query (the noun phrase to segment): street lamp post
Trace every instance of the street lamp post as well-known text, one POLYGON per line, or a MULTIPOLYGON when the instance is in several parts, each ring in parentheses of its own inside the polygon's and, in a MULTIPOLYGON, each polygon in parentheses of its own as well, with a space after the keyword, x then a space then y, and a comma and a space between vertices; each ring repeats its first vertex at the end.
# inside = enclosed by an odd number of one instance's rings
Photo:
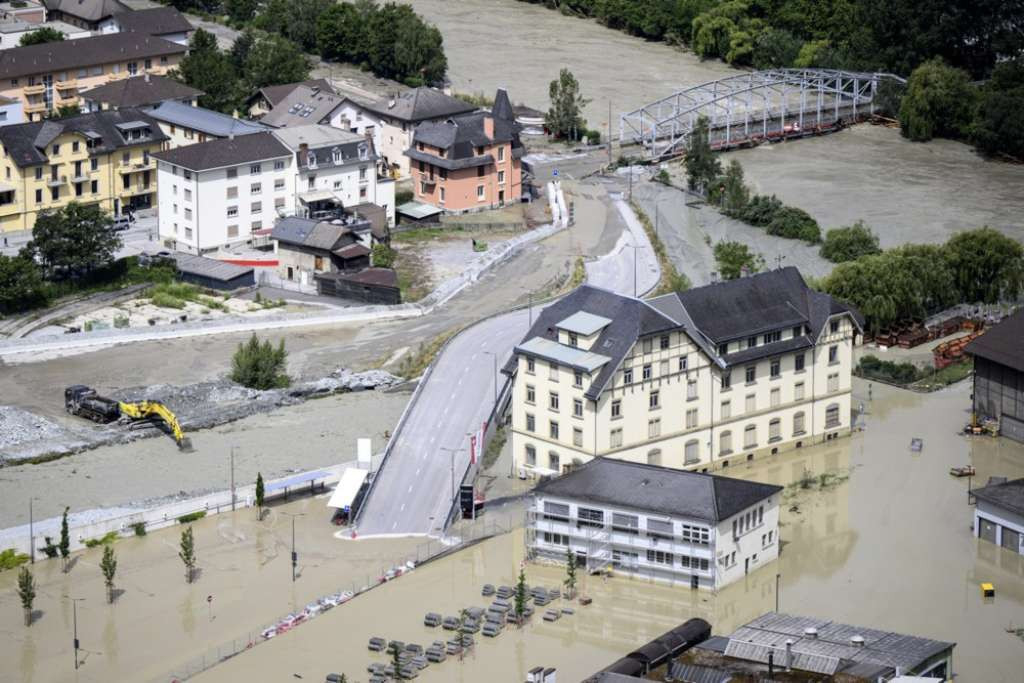
POLYGON ((33 503, 34 498, 30 497, 29 500, 29 512, 30 522, 29 526, 30 538, 30 561, 33 565, 35 561, 34 542, 34 534, 33 503))
POLYGON ((79 668, 79 658, 78 654, 80 647, 77 631, 77 602, 86 600, 83 598, 68 598, 72 601, 73 607, 73 638, 74 664, 75 671, 79 668))
POLYGON ((234 462, 235 448, 233 445, 230 450, 230 460, 231 476, 230 480, 231 488, 231 508, 233 512, 235 510, 236 500, 234 469, 234 462))
POLYGON ((297 562, 298 558, 296 550, 295 537, 295 518, 301 516, 305 516, 305 513, 294 513, 282 512, 282 514, 289 515, 292 519, 291 529, 292 535, 291 557, 292 577, 293 584, 296 580, 297 562))

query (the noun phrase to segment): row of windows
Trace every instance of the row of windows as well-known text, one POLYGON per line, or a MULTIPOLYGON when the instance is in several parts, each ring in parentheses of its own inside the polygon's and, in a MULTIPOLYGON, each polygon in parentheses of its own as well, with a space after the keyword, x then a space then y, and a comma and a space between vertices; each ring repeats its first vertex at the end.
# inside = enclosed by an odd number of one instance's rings
MULTIPOLYGON (((648 381, 655 378, 653 364, 647 363, 641 366, 641 381, 648 381)), ((624 367, 622 371, 622 379, 623 385, 628 385, 633 383, 635 377, 634 368, 630 367, 624 367)), ((659 364, 659 372, 658 377, 667 377, 672 373, 670 360, 662 360, 659 364)), ((687 356, 681 356, 676 359, 676 364, 677 372, 686 372, 688 368, 688 360, 687 356)), ((692 379, 688 381, 688 399, 696 398, 696 379, 692 379)))
MULTIPOLYGON (((610 522, 615 531, 632 534, 639 534, 640 528, 639 516, 625 513, 612 512, 610 522)), ((577 526, 585 526, 603 528, 606 524, 606 516, 603 510, 578 506, 577 511, 577 526)), ((683 542, 704 545, 710 544, 710 528, 687 524, 682 524, 680 537, 683 542)), ((645 521, 647 536, 671 540, 675 538, 672 521, 649 518, 645 521)), ((569 507, 565 504, 545 500, 543 512, 546 519, 569 522, 569 507)), ((527 446, 529 452, 532 447, 527 446)))
MULTIPOLYGON (((555 382, 559 382, 559 376, 560 366, 554 362, 548 362, 549 372, 549 380, 555 382)), ((573 386, 576 388, 583 388, 583 384, 586 374, 582 371, 573 369, 573 386)), ((536 360, 531 357, 526 357, 526 373, 531 374, 536 374, 536 360)), ((533 395, 534 389, 533 385, 527 385, 527 394, 529 402, 533 402, 533 395)))
MULTIPOLYGON (((760 344, 765 345, 778 342, 782 340, 782 330, 776 330, 759 335, 753 335, 747 338, 745 346, 742 341, 738 342, 733 342, 735 345, 734 351, 739 351, 744 349, 755 348, 760 344)), ((802 325, 792 327, 790 339, 799 337, 809 333, 810 329, 802 325)), ((829 325, 830 333, 834 334, 838 332, 840 328, 840 320, 832 320, 829 325)), ((729 343, 724 343, 719 345, 718 349, 719 355, 725 355, 729 353, 729 343)))
MULTIPOLYGON (((77 78, 95 77, 103 75, 104 71, 103 66, 99 65, 86 68, 79 68, 76 73, 77 78)), ((139 63, 134 61, 125 63, 125 70, 131 75, 136 75, 138 72, 139 63)), ((37 76, 32 76, 27 79, 26 85, 31 86, 40 84, 37 76)), ((63 82, 70 79, 68 77, 68 72, 62 72, 57 75, 57 82, 63 82)), ((116 63, 111 65, 110 73, 116 74, 121 72, 121 64, 116 63)), ((150 58, 146 58, 143 63, 145 69, 153 69, 153 60, 150 58)), ((161 56, 159 59, 159 64, 164 66, 168 65, 169 61, 167 56, 161 56)), ((11 86, 19 86, 19 80, 17 77, 10 80, 11 86)))
MULTIPOLYGON (((612 556, 614 566, 618 568, 632 568, 636 566, 639 560, 639 553, 613 549, 612 556)), ((646 550, 646 558, 648 563, 670 567, 675 566, 676 558, 672 553, 656 550, 646 550)), ((680 555, 678 558, 680 567, 700 571, 708 571, 711 562, 706 558, 691 557, 686 555, 680 555)))
POLYGON ((732 530, 734 538, 757 526, 763 524, 764 509, 762 505, 755 511, 752 510, 732 521, 732 530))

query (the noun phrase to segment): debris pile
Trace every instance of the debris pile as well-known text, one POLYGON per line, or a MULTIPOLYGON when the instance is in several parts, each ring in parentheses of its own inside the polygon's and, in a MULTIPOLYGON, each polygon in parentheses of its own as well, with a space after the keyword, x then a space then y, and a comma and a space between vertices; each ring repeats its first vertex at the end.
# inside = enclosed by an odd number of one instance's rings
POLYGON ((44 439, 57 438, 67 435, 67 430, 52 421, 19 408, 11 406, 0 406, 0 451, 44 439))

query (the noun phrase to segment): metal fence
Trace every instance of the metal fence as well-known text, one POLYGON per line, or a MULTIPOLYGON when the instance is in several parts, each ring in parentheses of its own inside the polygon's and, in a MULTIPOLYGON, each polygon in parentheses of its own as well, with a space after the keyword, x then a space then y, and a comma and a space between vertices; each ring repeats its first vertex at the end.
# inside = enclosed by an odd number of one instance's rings
MULTIPOLYGON (((348 583, 325 595, 350 591, 354 598, 401 576, 426 562, 458 551, 472 544, 511 530, 494 520, 481 519, 467 524, 459 529, 459 535, 428 541, 416 546, 415 553, 399 556, 392 563, 385 562, 376 573, 352 578, 348 583)), ((209 649, 201 655, 176 667, 172 671, 151 680, 151 683, 175 683, 189 679, 267 640, 260 631, 253 630, 209 649)), ((268 622, 267 627, 281 623, 287 614, 268 622)), ((311 615, 293 627, 298 628, 305 621, 316 617, 311 615)), ((335 609, 345 609, 343 604, 335 609)), ((318 599, 314 598, 310 604, 318 599)))

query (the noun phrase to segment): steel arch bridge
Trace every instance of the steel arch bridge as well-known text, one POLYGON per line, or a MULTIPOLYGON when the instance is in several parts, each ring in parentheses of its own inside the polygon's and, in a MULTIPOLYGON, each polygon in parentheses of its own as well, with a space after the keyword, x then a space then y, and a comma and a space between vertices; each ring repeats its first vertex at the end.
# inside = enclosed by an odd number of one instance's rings
POLYGON ((886 80, 905 85, 906 80, 892 74, 816 69, 777 69, 745 73, 705 83, 682 90, 620 117, 620 139, 623 144, 641 144, 651 158, 660 159, 683 153, 698 118, 704 116, 709 119, 712 146, 717 149, 753 144, 764 140, 823 133, 873 113, 879 84, 886 80))

